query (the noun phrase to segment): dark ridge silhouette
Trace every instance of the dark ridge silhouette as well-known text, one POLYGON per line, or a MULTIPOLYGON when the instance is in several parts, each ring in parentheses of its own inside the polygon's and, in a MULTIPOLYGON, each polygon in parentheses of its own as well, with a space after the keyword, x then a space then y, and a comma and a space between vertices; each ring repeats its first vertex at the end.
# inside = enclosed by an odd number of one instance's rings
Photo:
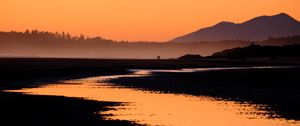
POLYGON ((300 23, 292 17, 284 13, 271 16, 263 16, 257 17, 243 23, 237 24, 230 22, 222 22, 215 25, 211 27, 203 28, 199 30, 186 35, 180 36, 170 41, 173 42, 192 42, 211 41, 234 40, 262 41, 270 37, 280 37, 295 36, 300 35, 300 23))
POLYGON ((230 49, 215 53, 210 57, 215 57, 221 58, 219 57, 234 58, 272 58, 270 59, 279 58, 299 58, 300 56, 300 44, 293 45, 277 46, 262 46, 253 44, 249 46, 246 46, 248 47, 230 49))
POLYGON ((196 60, 204 58, 200 55, 194 54, 187 54, 183 56, 176 58, 179 60, 196 60))

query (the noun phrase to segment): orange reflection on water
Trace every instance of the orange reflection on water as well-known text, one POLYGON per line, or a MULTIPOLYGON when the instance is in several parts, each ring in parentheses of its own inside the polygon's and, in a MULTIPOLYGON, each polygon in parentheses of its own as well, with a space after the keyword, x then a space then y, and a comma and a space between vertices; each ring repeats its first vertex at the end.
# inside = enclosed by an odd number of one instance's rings
POLYGON ((197 126, 201 125, 208 126, 280 126, 287 125, 294 126, 299 126, 300 122, 296 121, 281 119, 272 119, 267 117, 267 112, 258 109, 265 106, 259 105, 241 104, 237 102, 217 100, 213 98, 204 96, 198 97, 189 95, 175 94, 166 94, 158 92, 153 92, 145 91, 122 87, 103 82, 107 79, 122 77, 130 77, 147 76, 145 75, 138 75, 134 74, 132 75, 124 75, 104 76, 66 81, 62 81, 61 84, 50 84, 42 87, 34 88, 30 88, 19 90, 15 90, 12 92, 20 92, 28 94, 47 95, 55 95, 71 97, 82 97, 89 99, 103 101, 107 101, 128 102, 123 106, 117 106, 116 109, 100 113, 101 114, 113 114, 113 116, 106 117, 106 119, 115 119, 135 121, 140 124, 157 125, 188 126, 197 126))

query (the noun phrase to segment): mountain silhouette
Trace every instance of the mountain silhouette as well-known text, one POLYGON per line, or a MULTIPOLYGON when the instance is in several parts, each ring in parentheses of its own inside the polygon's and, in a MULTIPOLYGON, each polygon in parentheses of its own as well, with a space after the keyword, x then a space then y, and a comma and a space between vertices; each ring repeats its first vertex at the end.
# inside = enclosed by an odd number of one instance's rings
POLYGON ((257 41, 268 39, 270 37, 283 37, 300 35, 300 22, 296 20, 292 17, 284 13, 271 16, 263 16, 257 17, 245 22, 237 24, 232 22, 221 22, 211 27, 203 28, 199 30, 189 34, 171 40, 171 42, 190 42, 211 41, 234 40, 257 41))

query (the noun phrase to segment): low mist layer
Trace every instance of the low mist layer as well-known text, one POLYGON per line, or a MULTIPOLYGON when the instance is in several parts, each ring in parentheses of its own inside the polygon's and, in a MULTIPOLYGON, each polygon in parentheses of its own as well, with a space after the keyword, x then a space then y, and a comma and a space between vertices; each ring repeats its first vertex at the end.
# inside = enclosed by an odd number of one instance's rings
MULTIPOLYGON (((109 40, 98 37, 91 38, 83 36, 72 36, 67 33, 55 33, 40 31, 35 30, 31 31, 26 30, 25 32, 0 32, 0 57, 51 57, 74 58, 121 58, 144 59, 153 59, 159 56, 164 59, 169 58, 176 58, 185 54, 199 54, 203 56, 207 56, 219 51, 236 47, 241 47, 250 45, 253 42, 249 41, 230 40, 226 41, 197 42, 193 43, 172 43, 168 42, 164 43, 148 42, 133 42, 117 41, 109 40)), ((300 42, 300 36, 296 37, 276 38, 271 38, 267 40, 258 42, 254 42, 262 45, 280 45, 291 44, 300 42)))

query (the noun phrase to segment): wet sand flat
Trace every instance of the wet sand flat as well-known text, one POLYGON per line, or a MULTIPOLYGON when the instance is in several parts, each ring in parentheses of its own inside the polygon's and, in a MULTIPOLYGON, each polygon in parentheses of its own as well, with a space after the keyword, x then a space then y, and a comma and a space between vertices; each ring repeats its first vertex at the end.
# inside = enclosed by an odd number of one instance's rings
MULTIPOLYGON (((177 94, 185 94, 197 96, 202 95, 218 98, 240 101, 252 102, 255 104, 265 104, 270 106, 271 111, 275 111, 278 115, 288 119, 299 119, 299 111, 297 101, 299 98, 299 89, 295 86, 293 82, 299 82, 299 69, 291 69, 269 70, 231 70, 187 73, 154 73, 150 76, 135 78, 136 77, 128 78, 124 77, 110 80, 107 82, 117 85, 134 88, 153 91, 166 92, 177 94)), ((1 76, 0 89, 5 90, 9 89, 14 90, 24 88, 29 88, 42 86, 45 84, 53 84, 62 80, 69 80, 90 77, 110 75, 130 74, 132 72, 127 69, 170 69, 193 68, 220 67, 263 66, 299 66, 299 60, 228 60, 194 60, 190 61, 168 60, 137 60, 85 59, 43 59, 35 58, 31 59, 21 58, 9 59, 0 59, 1 76)), ((105 106, 120 106, 114 102, 101 102, 89 101, 67 97, 45 96, 30 96, 12 93, 6 93, 0 92, 3 107, 3 122, 8 122, 8 125, 17 124, 26 124, 39 125, 43 122, 53 122, 48 124, 64 123, 67 124, 69 120, 79 117, 84 119, 75 121, 74 125, 87 124, 106 124, 106 121, 101 121, 103 115, 92 115, 90 114, 99 111, 106 111, 105 106), (53 116, 53 112, 62 116, 53 116), (41 120, 35 124, 34 119, 41 120), (71 107, 71 111, 63 109, 71 107)), ((132 125, 132 122, 124 121, 107 122, 111 125, 132 125)))

